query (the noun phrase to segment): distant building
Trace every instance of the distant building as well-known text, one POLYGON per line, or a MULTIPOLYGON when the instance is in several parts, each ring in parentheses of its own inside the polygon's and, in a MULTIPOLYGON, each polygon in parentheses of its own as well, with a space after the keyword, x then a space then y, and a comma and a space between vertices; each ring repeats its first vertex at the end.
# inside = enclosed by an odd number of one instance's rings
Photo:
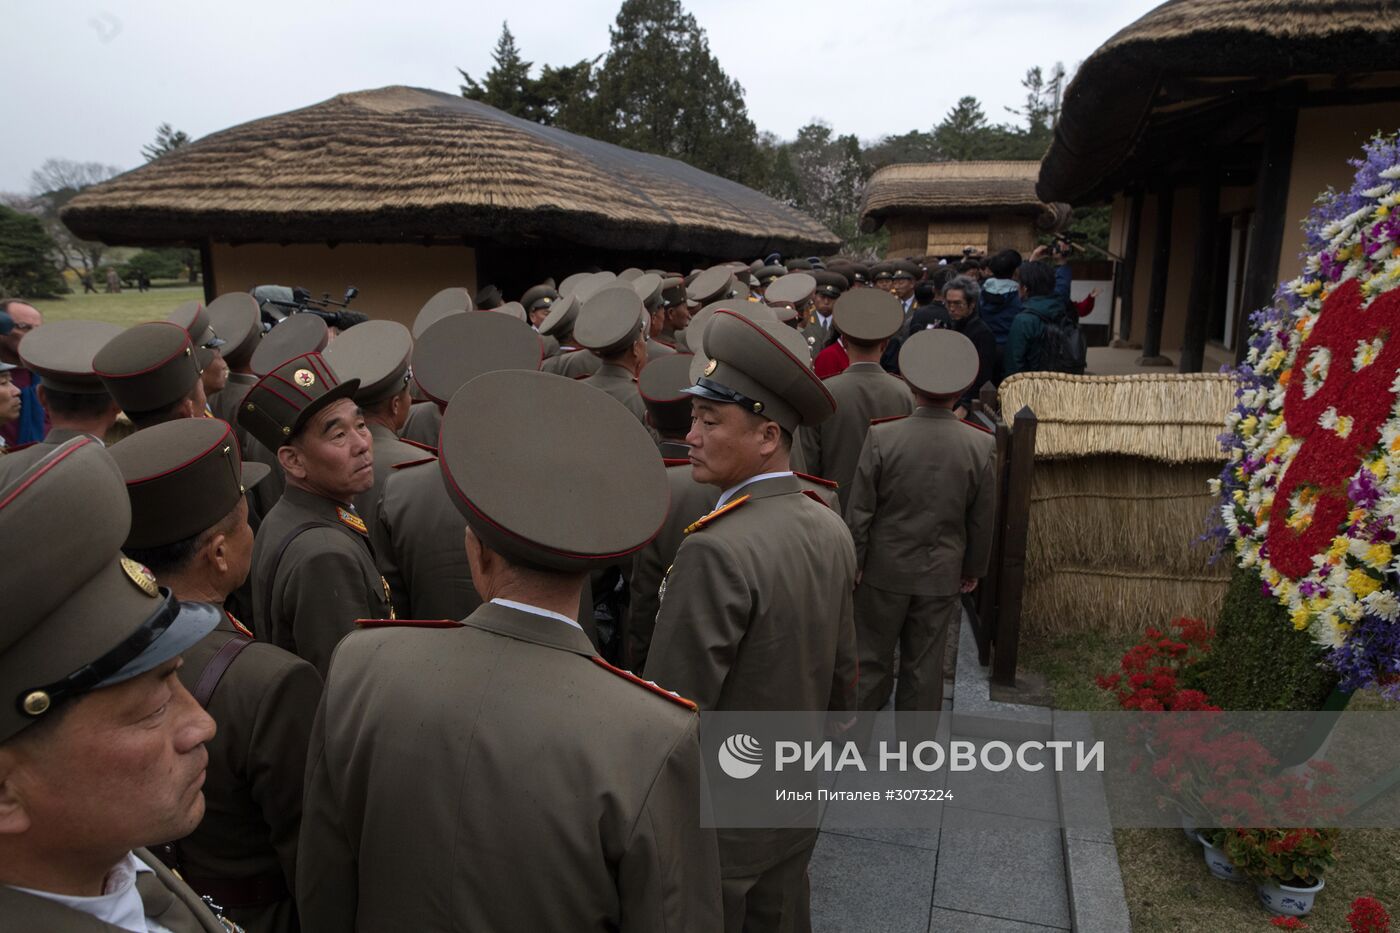
POLYGON ((409 322, 429 296, 445 287, 496 284, 511 298, 545 278, 588 268, 661 267, 683 272, 721 260, 750 259, 775 251, 802 256, 833 253, 840 241, 815 220, 751 189, 666 157, 644 154, 520 119, 454 95, 404 86, 344 94, 300 110, 271 116, 215 133, 74 197, 62 218, 78 236, 116 245, 186 245, 201 249, 207 296, 267 284, 298 285, 339 296, 348 284, 360 287, 357 310, 409 322))
POLYGON ((868 181, 861 209, 861 229, 870 233, 884 226, 890 233, 888 257, 933 256, 955 258, 968 246, 982 252, 1010 247, 1028 255, 1040 235, 1062 226, 1069 216, 1068 206, 1044 204, 1035 191, 1040 164, 1029 160, 895 164, 878 169, 868 181))
POLYGON ((1270 303, 1279 279, 1296 276, 1303 243, 1300 227, 1317 195, 1329 186, 1348 187, 1355 171, 1348 163, 1372 134, 1400 129, 1400 8, 1391 0, 1177 0, 1161 5, 1111 38, 1083 63, 1067 89, 1051 147, 1042 161, 1037 191, 1042 199, 1082 205, 1112 203, 1111 252, 1121 257, 1115 282, 1113 332, 1122 344, 1141 347, 1143 365, 1177 365, 1182 372, 1195 372, 1243 357, 1248 313, 1270 303))

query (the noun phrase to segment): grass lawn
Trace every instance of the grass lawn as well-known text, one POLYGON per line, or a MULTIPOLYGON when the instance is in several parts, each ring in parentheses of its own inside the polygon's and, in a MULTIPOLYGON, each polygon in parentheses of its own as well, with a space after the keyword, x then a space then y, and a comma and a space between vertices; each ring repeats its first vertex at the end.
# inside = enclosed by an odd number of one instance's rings
MULTIPOLYGON (((1252 883, 1231 883, 1213 879, 1205 866, 1199 846, 1190 844, 1179 829, 1116 829, 1115 838, 1134 933, 1166 933, 1172 931, 1227 933, 1270 930, 1270 914, 1257 904, 1252 883)), ((1337 867, 1326 877, 1326 885, 1305 923, 1320 933, 1342 933, 1350 929, 1345 918, 1355 897, 1372 894, 1393 914, 1400 916, 1400 830, 1347 830, 1339 834, 1337 867)), ((1136 639, 1082 634, 1049 639, 1028 637, 1021 643, 1019 658, 1022 667, 1044 675, 1058 709, 1109 710, 1117 708, 1115 699, 1094 685, 1094 675, 1116 671, 1121 656, 1136 639)), ((1398 709, 1371 692, 1355 695, 1348 708, 1362 710, 1398 709)))
POLYGON ((125 289, 119 294, 81 294, 81 287, 73 294, 54 299, 36 299, 31 303, 43 313, 46 321, 75 319, 111 321, 124 327, 148 321, 165 319, 178 305, 192 299, 204 300, 203 285, 191 286, 182 282, 158 282, 145 294, 133 289, 125 289))

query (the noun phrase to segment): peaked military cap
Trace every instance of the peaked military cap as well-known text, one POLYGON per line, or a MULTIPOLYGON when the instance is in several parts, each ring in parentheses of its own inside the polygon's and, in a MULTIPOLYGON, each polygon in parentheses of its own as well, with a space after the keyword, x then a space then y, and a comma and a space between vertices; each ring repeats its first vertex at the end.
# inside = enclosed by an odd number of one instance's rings
POLYGON ((903 327, 904 317, 903 306, 899 299, 890 293, 879 289, 857 289, 842 295, 836 302, 833 313, 833 322, 840 332, 856 340, 874 343, 890 338, 903 327))
POLYGON ((289 316, 275 326, 265 335, 251 358, 250 367, 255 374, 262 376, 271 372, 290 359, 310 353, 318 353, 326 347, 329 341, 329 330, 324 320, 315 314, 296 313, 289 316))
POLYGON ((777 265, 767 265, 759 268, 754 274, 760 286, 766 288, 772 281, 785 275, 787 271, 783 266, 777 265))
POLYGON ((845 275, 838 272, 826 270, 819 270, 812 273, 817 283, 815 293, 834 298, 840 297, 849 287, 849 282, 845 275))
POLYGON ((528 323, 528 315, 523 305, 518 302, 508 302, 494 308, 488 309, 482 309, 504 314, 517 320, 528 323))
POLYGON ((662 277, 654 273, 644 273, 631 281, 631 285, 633 289, 641 299, 647 311, 652 311, 659 307, 661 302, 663 281, 662 277))
POLYGON ((192 300, 182 304, 166 319, 183 327, 189 334, 196 353, 196 357, 201 369, 207 368, 215 356, 215 349, 224 346, 226 342, 213 329, 210 318, 204 305, 199 300, 192 300))
POLYGON ((683 433, 688 427, 691 409, 691 396, 685 391, 693 382, 689 374, 694 356, 689 353, 677 352, 658 357, 647 363, 641 371, 638 381, 639 393, 650 416, 652 425, 660 431, 674 433, 683 433))
POLYGON ((397 395, 408 386, 410 377, 410 360, 413 350, 413 341, 408 329, 396 321, 370 320, 349 329, 329 345, 321 355, 341 379, 358 379, 359 387, 354 396, 360 406, 371 406, 397 395))
POLYGON ((766 302, 770 305, 790 304, 795 305, 800 304, 810 298, 816 287, 816 280, 812 274, 807 272, 794 272, 783 276, 769 285, 764 296, 766 302))
POLYGON ((736 281, 730 269, 725 266, 714 266, 700 273, 687 285, 687 295, 688 299, 701 305, 707 304, 733 296, 736 281))
POLYGON ((642 269, 634 267, 630 267, 617 274, 617 278, 624 282, 630 283, 645 273, 642 269))
POLYGON ((449 287, 439 291, 426 302, 417 314, 411 330, 412 337, 416 340, 431 326, 449 314, 464 313, 475 309, 470 295, 464 287, 449 287))
POLYGON ((260 310, 256 298, 245 292, 233 292, 219 296, 206 308, 212 328, 226 341, 221 350, 224 359, 233 367, 241 367, 248 364, 262 337, 260 310))
POLYGON ((482 310, 492 310, 504 303, 504 298, 499 288, 493 284, 489 284, 478 290, 475 300, 476 308, 482 310))
POLYGON ((563 279, 557 287, 561 297, 571 294, 573 288, 577 283, 590 276, 592 273, 582 271, 573 273, 563 279))
POLYGON ((269 475, 270 467, 261 463, 243 463, 239 444, 231 426, 216 417, 169 421, 136 433, 110 447, 110 453, 122 473, 131 505, 131 528, 122 547, 136 549, 164 546, 191 538, 218 524, 236 507, 246 490, 269 475))
POLYGON ((703 349, 707 360, 696 383, 686 391, 697 397, 734 404, 774 421, 790 433, 800 426, 821 423, 835 411, 835 401, 807 362, 808 353, 804 340, 784 324, 756 322, 726 309, 716 312, 703 334, 703 349))
POLYGON ((778 322, 776 310, 761 303, 738 299, 727 299, 706 306, 693 314, 685 331, 689 347, 693 350, 701 347, 705 330, 715 313, 720 310, 727 310, 751 319, 759 321, 778 322))
POLYGON ((275 451, 290 442, 315 414, 336 400, 353 397, 359 387, 358 379, 341 380, 319 353, 312 352, 287 360, 259 380, 249 391, 240 405, 237 417, 239 423, 270 450, 275 451))
POLYGON ((517 562, 564 572, 578 572, 625 557, 645 545, 659 531, 669 506, 669 482, 650 433, 628 410, 594 387, 553 374, 517 370, 487 373, 468 382, 453 397, 444 414, 439 462, 449 494, 475 534, 489 547, 517 562), (556 490, 548 509, 519 491, 532 488, 556 490))
POLYGON ((971 386, 977 375, 979 360, 975 347, 967 337, 956 331, 940 328, 916 332, 903 343, 898 356, 900 371, 908 383, 923 394, 938 398, 958 396, 971 386))
POLYGON ((661 302, 664 307, 673 307, 686 303, 688 299, 685 279, 676 275, 663 280, 661 296, 661 302))
POLYGON ((94 370, 94 358, 101 349, 123 330, 111 322, 67 320, 52 322, 30 332, 20 344, 19 355, 25 366, 39 375, 47 388, 70 393, 95 395, 108 393, 103 382, 94 370))
POLYGON ((873 281, 889 280, 893 278, 893 267, 888 263, 883 262, 875 264, 871 268, 871 277, 873 281))
POLYGON ((560 298, 558 291, 548 285, 536 285, 525 292, 521 298, 520 303, 528 313, 540 309, 547 308, 560 298))
POLYGON ((789 272, 800 271, 810 271, 812 266, 809 260, 801 258, 794 258, 786 260, 785 266, 789 272))
POLYGON ((0 742, 7 740, 62 705, 93 690, 127 681, 179 655, 215 628, 221 616, 211 605, 177 602, 147 568, 120 555, 132 518, 120 470, 98 440, 84 436, 72 439, 34 463, 0 490, 0 590, 6 594, 0 627, 0 742), (81 530, 77 533, 55 533, 55 529, 81 530))
POLYGON ((93 368, 113 398, 124 411, 140 413, 158 411, 185 398, 199 380, 201 373, 189 335, 183 327, 171 322, 151 322, 134 326, 118 334, 100 349, 92 360, 93 368))
POLYGON ((863 285, 868 284, 871 280, 872 273, 868 265, 861 263, 853 263, 848 266, 849 272, 848 277, 853 285, 859 284, 863 285))
POLYGON ((445 405, 463 384, 482 373, 504 369, 537 370, 542 360, 543 349, 539 336, 527 325, 506 315, 476 313, 446 318, 431 327, 416 344, 413 359, 414 379, 429 398, 440 405, 445 405))
POLYGON ((922 271, 918 264, 908 260, 895 260, 893 265, 892 278, 898 278, 917 279, 922 271))
POLYGON ((590 275, 574 284, 571 294, 580 305, 604 289, 621 284, 612 272, 598 272, 590 275))
POLYGON ((640 334, 644 315, 642 300, 631 287, 621 286, 602 290, 586 301, 579 313, 574 329, 575 340, 581 346, 605 357, 624 351, 637 340, 640 334))
POLYGON ((550 313, 539 326, 539 333, 546 336, 557 335, 570 335, 575 325, 580 307, 580 301, 571 293, 564 296, 552 305, 550 313))

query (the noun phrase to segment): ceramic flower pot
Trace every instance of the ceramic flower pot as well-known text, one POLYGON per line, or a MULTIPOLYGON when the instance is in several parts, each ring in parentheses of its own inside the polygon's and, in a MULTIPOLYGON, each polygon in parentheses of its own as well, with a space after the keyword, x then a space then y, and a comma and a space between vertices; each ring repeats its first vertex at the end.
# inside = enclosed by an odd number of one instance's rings
POLYGON ((1188 840, 1194 843, 1199 842, 1197 825, 1195 817, 1183 809, 1178 808, 1178 813, 1182 830, 1188 840))
POLYGON ((1315 885, 1308 887, 1298 887, 1283 885, 1273 881, 1259 883, 1256 887, 1258 898, 1265 908, 1276 914, 1284 916, 1305 916, 1311 911, 1317 893, 1321 891, 1326 880, 1319 878, 1315 885))
POLYGON ((1243 881, 1244 877, 1229 860, 1223 850, 1212 845, 1204 835, 1197 833, 1194 840, 1202 846, 1203 858, 1212 875, 1216 878, 1229 881, 1243 881))

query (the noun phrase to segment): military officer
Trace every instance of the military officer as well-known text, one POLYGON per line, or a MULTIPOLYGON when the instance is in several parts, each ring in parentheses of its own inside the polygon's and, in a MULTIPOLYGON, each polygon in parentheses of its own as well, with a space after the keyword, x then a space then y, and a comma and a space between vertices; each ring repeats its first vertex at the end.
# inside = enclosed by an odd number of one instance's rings
POLYGON ((766 303, 778 313, 780 320, 791 325, 800 332, 808 348, 808 361, 815 357, 822 347, 818 334, 813 334, 806 326, 808 308, 817 286, 816 278, 809 272, 790 272, 772 283, 766 291, 766 303))
POLYGON ((211 318, 202 302, 192 300, 182 304, 166 319, 186 329, 194 346, 196 359, 200 367, 206 398, 206 412, 213 414, 209 401, 226 386, 230 370, 221 353, 226 342, 213 327, 211 318))
POLYGON ((631 281, 631 285, 642 300, 647 322, 646 340, 648 361, 676 352, 675 347, 657 339, 665 326, 665 311, 662 301, 664 278, 656 273, 643 273, 631 281))
POLYGON ((0 461, 0 482, 28 466, 70 438, 86 435, 102 440, 115 422, 120 411, 93 369, 93 356, 122 329, 108 322, 71 320, 53 322, 31 332, 21 344, 20 354, 23 365, 41 379, 37 391, 39 400, 49 415, 51 426, 43 440, 17 449, 0 461))
POLYGON ((205 637, 220 618, 213 606, 180 602, 144 567, 120 555, 132 516, 119 471, 98 440, 83 435, 65 442, 0 489, 0 589, 6 596, 0 619, 0 887, 0 926, 6 930, 79 933, 83 931, 163 929, 185 933, 224 933, 224 927, 197 895, 140 845, 189 834, 204 816, 205 747, 216 727, 179 681, 180 654, 205 637))
POLYGON ((207 415, 206 400, 193 345, 185 329, 170 322, 151 322, 137 325, 119 333, 104 345, 93 357, 93 368, 110 394, 137 430, 170 420, 207 415))
MULTIPOLYGON (((557 338, 560 346, 557 354, 547 358, 541 368, 545 371, 573 378, 589 376, 602 366, 602 361, 579 344, 576 334, 576 325, 586 294, 590 297, 600 289, 594 287, 593 280, 584 280, 574 291, 566 295, 554 304, 549 315, 539 329, 542 336, 557 338)), ((600 284, 607 280, 598 280, 600 284)))
POLYGON ((506 370, 477 377, 455 395, 444 416, 440 467, 444 483, 468 525, 464 544, 474 583, 486 602, 462 622, 407 623, 395 629, 371 623, 345 640, 335 656, 313 734, 297 894, 306 931, 455 929, 466 919, 483 929, 565 933, 718 929, 720 893, 713 835, 698 826, 702 773, 694 705, 602 662, 571 617, 591 567, 633 552, 653 534, 666 509, 666 480, 652 440, 634 418, 590 387, 545 373, 506 370), (562 495, 561 478, 587 495, 562 495))
POLYGON ((602 366, 583 381, 613 398, 626 407, 641 423, 646 424, 646 409, 637 388, 637 378, 647 359, 646 322, 642 301, 632 289, 626 286, 601 290, 584 304, 575 327, 575 337, 579 344, 600 358, 602 366))
POLYGON ((334 647, 357 619, 390 617, 393 612, 387 584, 375 566, 366 526, 352 505, 355 496, 368 490, 373 482, 373 456, 369 432, 353 399, 358 380, 341 381, 319 354, 311 353, 284 362, 251 388, 239 412, 240 423, 267 447, 275 450, 288 485, 282 497, 265 518, 256 540, 252 567, 253 627, 259 638, 299 655, 324 674, 334 647))
MULTIPOLYGON (((462 543, 467 525, 448 497, 435 456, 423 452, 417 462, 399 463, 385 482, 376 519, 369 528, 378 566, 389 584, 392 600, 405 617, 463 619, 481 603, 471 580, 462 543)), ((414 355, 414 377, 435 406, 443 406, 464 384, 481 374, 499 369, 537 369, 540 364, 540 338, 525 325, 500 315, 470 314, 443 320, 426 330, 416 344, 414 355)))
MULTIPOLYGON (((400 433, 401 438, 411 443, 423 445, 435 449, 440 428, 440 410, 437 405, 425 399, 417 382, 410 379, 410 393, 414 400, 406 423, 400 433)), ((451 315, 465 313, 474 309, 471 296, 465 288, 455 287, 440 290, 421 308, 412 326, 411 335, 415 345, 425 331, 443 318, 451 315)))
POLYGON ((360 382, 354 398, 362 411, 372 439, 374 481, 369 490, 354 497, 356 511, 370 529, 374 525, 385 481, 398 464, 421 460, 425 453, 425 447, 400 440, 398 433, 406 424, 411 404, 409 391, 410 373, 409 365, 414 345, 409 330, 400 323, 389 321, 367 321, 340 335, 322 356, 342 379, 356 379, 360 382))
POLYGON ((686 287, 687 299, 695 305, 702 307, 715 302, 735 297, 738 283, 731 269, 726 265, 718 265, 705 270, 695 277, 686 287))
POLYGON ((857 627, 860 638, 860 707, 865 710, 879 710, 890 696, 894 647, 899 644, 900 663, 895 709, 901 711, 937 711, 942 705, 946 632, 960 623, 960 594, 974 589, 989 561, 995 510, 995 444, 991 434, 960 420, 952 413, 959 396, 977 375, 978 357, 971 341, 957 332, 939 329, 917 332, 901 347, 900 368, 914 392, 917 406, 911 416, 872 426, 867 434, 849 496, 846 518, 853 536, 860 575, 855 597, 857 627))
POLYGON ((685 331, 689 324, 692 312, 687 292, 686 280, 678 276, 672 276, 665 279, 662 286, 661 306, 664 313, 664 321, 658 341, 680 352, 692 352, 689 348, 685 331))
POLYGON ((872 422, 906 415, 913 410, 913 397, 905 381, 884 371, 879 361, 891 337, 900 329, 903 319, 898 300, 882 290, 864 289, 844 295, 835 303, 835 325, 842 335, 852 364, 842 372, 825 380, 826 387, 836 401, 836 415, 814 427, 801 429, 800 434, 807 470, 836 483, 843 514, 866 434, 872 422))
MULTIPOLYGON (((645 676, 693 698, 702 710, 844 710, 853 708, 856 671, 851 597, 856 562, 849 536, 836 512, 808 495, 788 464, 792 434, 799 426, 817 424, 832 414, 834 401, 802 357, 800 336, 783 325, 752 321, 728 310, 717 311, 705 329, 702 342, 707 360, 692 388, 694 420, 688 439, 694 480, 721 489, 717 509, 691 526, 665 579, 645 676)), ((805 929, 808 925, 807 864, 816 841, 816 829, 788 828, 762 831, 726 830, 719 832, 727 930, 805 929)))
POLYGON ((222 608, 217 628, 185 652, 179 679, 219 726, 208 747, 205 818, 193 832, 165 847, 167 862, 200 894, 209 896, 249 933, 297 930, 293 888, 307 742, 322 680, 309 663, 271 644, 253 641, 250 632, 221 605, 248 574, 254 542, 244 492, 270 473, 264 464, 242 462, 232 428, 220 419, 187 419, 155 426, 115 444, 110 452, 124 475, 132 510, 132 525, 123 547, 127 556, 148 566, 177 599, 204 601, 222 608))
POLYGON ((849 287, 847 279, 841 274, 825 270, 819 270, 813 273, 816 284, 811 300, 811 311, 809 323, 803 329, 803 336, 815 338, 811 345, 819 351, 828 344, 834 336, 832 319, 836 302, 849 287))
POLYGON ((220 351, 229 371, 225 387, 208 401, 213 415, 233 425, 241 443, 245 443, 246 435, 236 424, 238 404, 258 378, 251 368, 252 357, 262 338, 259 307, 256 300, 249 293, 235 292, 219 296, 207 308, 210 326, 226 340, 220 351))
POLYGON ((527 321, 536 331, 547 316, 553 303, 559 299, 559 294, 551 285, 541 284, 528 289, 521 297, 520 302, 527 316, 527 321))

